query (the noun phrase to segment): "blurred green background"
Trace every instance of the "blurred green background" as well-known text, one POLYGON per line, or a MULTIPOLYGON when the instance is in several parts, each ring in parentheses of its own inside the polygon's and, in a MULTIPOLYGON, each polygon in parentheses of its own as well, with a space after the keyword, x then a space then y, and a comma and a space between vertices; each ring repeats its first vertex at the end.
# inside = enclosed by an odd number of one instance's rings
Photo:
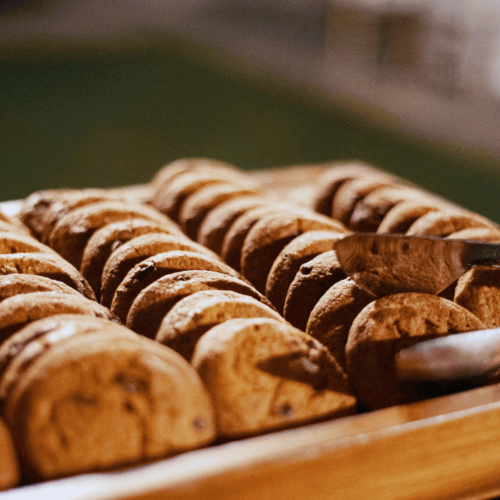
POLYGON ((126 54, 94 53, 56 60, 0 62, 0 168, 2 172, 0 201, 21 198, 38 189, 60 187, 109 187, 148 182, 161 166, 180 157, 203 156, 225 160, 246 169, 259 169, 282 165, 352 158, 362 159, 393 172, 499 222, 500 165, 464 158, 374 127, 336 110, 307 101, 270 85, 260 86, 178 54, 161 51, 137 51, 126 54))

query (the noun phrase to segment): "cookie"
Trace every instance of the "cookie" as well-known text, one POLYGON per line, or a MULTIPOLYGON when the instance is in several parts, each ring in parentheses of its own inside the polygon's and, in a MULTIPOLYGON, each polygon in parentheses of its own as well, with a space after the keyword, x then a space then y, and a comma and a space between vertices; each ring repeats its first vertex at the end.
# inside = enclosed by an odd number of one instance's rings
POLYGON ((489 328, 496 328, 500 327, 500 269, 494 267, 484 266, 475 266, 466 273, 459 279, 455 290, 454 301, 461 306, 470 311, 476 316, 489 328))
POLYGON ((6 490, 17 486, 20 482, 21 477, 20 468, 16 451, 10 430, 2 419, 0 419, 0 448, 2 452, 0 455, 0 490, 6 490))
POLYGON ((209 211, 199 228, 196 241, 220 255, 224 237, 231 226, 239 216, 249 210, 269 202, 266 198, 253 196, 240 196, 242 197, 232 198, 220 204, 216 207, 209 211))
POLYGON ((200 226, 209 211, 223 202, 239 196, 257 195, 257 192, 247 188, 226 183, 218 183, 206 186, 199 189, 188 197, 183 203, 179 212, 178 221, 185 233, 194 240, 198 241, 197 235, 200 226))
POLYGON ((32 235, 28 227, 24 224, 16 217, 12 217, 6 214, 0 206, 0 230, 4 232, 12 232, 23 234, 30 236, 32 235))
POLYGON ((197 292, 212 290, 223 290, 235 292, 251 297, 271 308, 274 309, 268 299, 248 284, 234 277, 216 272, 208 271, 198 271, 194 270, 174 273, 160 278, 142 290, 133 301, 126 319, 126 326, 135 332, 150 338, 154 338, 164 317, 177 302, 185 297, 197 292))
POLYGON ((475 214, 467 213, 454 213, 438 211, 439 212, 432 211, 424 215, 414 222, 409 229, 406 234, 418 236, 427 236, 446 237, 453 233, 464 229, 480 227, 484 227, 496 229, 493 223, 484 217, 475 214))
POLYGON ((10 297, 11 297, 28 293, 43 292, 56 292, 79 296, 83 296, 74 289, 64 283, 42 276, 26 274, 9 274, 7 275, 0 275, 0 302, 10 297))
POLYGON ((376 189, 358 201, 355 206, 347 226, 354 231, 363 232, 376 232, 379 226, 386 215, 395 205, 404 201, 413 200, 422 202, 431 197, 420 190, 407 186, 387 186, 376 189))
POLYGON ((36 292, 11 297, 4 300, 0 303, 0 343, 32 321, 58 314, 78 314, 94 316, 112 321, 118 321, 114 315, 106 308, 94 301, 88 300, 83 297, 70 295, 57 292, 36 292))
POLYGON ((421 396, 411 382, 402 382, 397 379, 394 364, 394 356, 402 349, 413 345, 421 341, 455 333, 485 329, 486 325, 470 312, 455 303, 433 295, 416 293, 402 293, 388 296, 378 299, 366 306, 356 318, 351 326, 346 346, 346 362, 350 380, 359 399, 371 410, 418 400, 421 396))
POLYGON ((317 303, 327 290, 338 281, 342 280, 347 277, 341 268, 334 250, 332 250, 319 255, 301 266, 294 279, 290 285, 286 296, 283 315, 287 321, 300 330, 305 331, 310 314, 317 303))
POLYGON ((203 254, 207 257, 216 261, 220 261, 220 258, 214 253, 202 246, 184 237, 180 238, 176 236, 166 234, 156 233, 154 234, 148 234, 132 239, 118 248, 108 259, 103 270, 101 282, 101 302, 108 307, 110 306, 116 289, 123 280, 129 271, 136 265, 150 257, 158 254, 176 250, 181 250, 203 254))
POLYGON ((145 219, 136 219, 132 218, 126 220, 108 224, 97 230, 88 241, 85 247, 82 259, 81 268, 81 272, 92 287, 97 297, 100 297, 101 279, 102 273, 107 260, 114 251, 120 246, 130 240, 139 236, 153 233, 176 234, 182 233, 173 232, 171 226, 163 226, 145 219))
POLYGON ((266 296, 273 304, 279 313, 283 314, 285 302, 289 288, 301 266, 303 264, 320 254, 331 250, 335 241, 342 237, 345 234, 333 231, 310 231, 297 237, 286 245, 274 261, 267 278, 265 292, 266 296))
POLYGON ((44 350, 59 341, 77 334, 95 332, 120 331, 129 336, 134 336, 132 332, 115 322, 95 316, 76 314, 56 314, 31 322, 6 339, 0 346, 0 385, 4 384, 4 390, 0 389, 1 399, 5 400, 7 390, 5 387, 10 387, 18 378, 19 367, 26 367, 34 355, 44 350), (11 362, 18 357, 23 350, 35 340, 44 336, 43 344, 30 348, 24 361, 19 363, 9 376, 4 378, 3 376, 11 362))
POLYGON ((224 274, 241 279, 241 275, 228 266, 216 260, 199 253, 184 251, 172 251, 153 256, 143 261, 132 268, 118 287, 114 295, 111 305, 111 311, 119 318, 125 322, 129 310, 134 300, 141 291, 155 281, 164 276, 173 273, 192 270, 211 271, 224 274))
POLYGON ((360 178, 366 175, 372 176, 380 174, 385 175, 367 164, 360 161, 351 161, 349 162, 340 162, 333 165, 318 179, 316 184, 318 187, 312 202, 312 208, 317 212, 327 216, 332 216, 332 201, 338 189, 345 181, 360 178))
POLYGON ((378 176, 367 176, 356 179, 345 181, 339 188, 333 198, 332 205, 332 217, 337 220, 348 226, 348 225, 356 204, 366 196, 377 189, 395 184, 395 181, 389 177, 385 179, 378 176))
POLYGON ((287 324, 272 319, 254 318, 229 320, 211 329, 201 337, 196 346, 192 359, 192 364, 200 375, 213 400, 219 435, 225 438, 240 437, 298 425, 307 422, 348 415, 355 412, 356 402, 345 374, 335 360, 318 341, 287 324))
POLYGON ((279 321, 284 322, 283 318, 273 310, 253 298, 231 291, 214 290, 197 292, 182 299, 174 305, 170 311, 165 315, 155 336, 155 340, 173 349, 190 362, 196 344, 202 335, 215 326, 231 319, 240 318, 269 318, 279 321))
POLYGON ((236 270, 240 272, 241 252, 246 237, 253 226, 262 218, 270 214, 274 214, 282 211, 287 212, 295 209, 289 205, 268 202, 268 203, 246 211, 237 218, 232 224, 226 233, 223 240, 220 254, 227 264, 236 270))
POLYGON ((397 204, 389 210, 378 227, 377 233, 382 234, 388 233, 393 234, 405 234, 416 220, 429 212, 441 210, 437 204, 427 202, 412 200, 408 200, 397 204))
POLYGON ((342 224, 329 218, 313 212, 309 213, 300 213, 291 211, 270 215, 261 219, 251 228, 246 237, 242 249, 240 267, 242 273, 261 293, 265 292, 267 277, 275 260, 283 248, 292 240, 298 236, 309 231, 322 230, 329 230, 340 233, 347 233, 348 231, 342 224))
POLYGON ((500 230, 492 227, 475 227, 473 228, 469 228, 463 229, 453 233, 446 237, 448 239, 459 239, 477 241, 489 242, 496 243, 500 243, 500 230))
POLYGON ((119 202, 100 202, 81 207, 73 210, 59 220, 52 231, 48 242, 50 246, 78 269, 80 269, 85 246, 94 232, 108 223, 134 218, 143 218, 162 225, 167 225, 171 224, 174 229, 178 227, 153 208, 142 205, 136 205, 119 202))
POLYGON ((87 298, 95 300, 95 296, 90 286, 83 276, 70 264, 62 258, 56 255, 37 253, 20 253, 12 254, 0 255, 0 275, 21 274, 26 274, 43 276, 63 283, 74 289, 87 298))
POLYGON ((15 231, 5 232, 0 232, 0 254, 31 253, 41 253, 53 255, 57 255, 51 248, 39 242, 33 237, 16 232, 15 231))
POLYGON ((337 360, 344 370, 346 370, 345 349, 350 328, 355 318, 367 305, 377 298, 358 287, 351 278, 347 278, 332 285, 320 299, 312 310, 305 329, 306 333, 320 341, 337 360))
POLYGON ((19 214, 19 218, 32 232, 39 240, 44 228, 47 211, 54 202, 59 199, 65 194, 79 192, 75 189, 54 189, 52 190, 43 190, 32 193, 28 197, 24 199, 19 214))
POLYGON ((166 347, 138 336, 131 338, 114 333, 91 333, 84 335, 77 335, 58 343, 43 353, 32 363, 12 389, 5 405, 5 416, 10 426, 25 469, 31 478, 45 480, 81 473, 113 469, 170 455, 209 444, 215 437, 213 411, 210 400, 197 374, 181 356, 166 347))
POLYGON ((245 174, 241 172, 234 166, 228 163, 222 161, 206 158, 182 158, 166 165, 159 170, 151 181, 154 191, 157 193, 161 192, 172 180, 180 174, 190 171, 209 173, 215 173, 226 176, 227 179, 234 179, 241 180, 245 174))

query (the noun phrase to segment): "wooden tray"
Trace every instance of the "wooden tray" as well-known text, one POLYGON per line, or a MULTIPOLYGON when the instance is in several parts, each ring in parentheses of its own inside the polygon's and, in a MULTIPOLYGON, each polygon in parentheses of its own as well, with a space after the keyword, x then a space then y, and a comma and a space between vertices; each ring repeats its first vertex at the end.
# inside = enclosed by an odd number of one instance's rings
MULTIPOLYGON (((301 500, 352 499, 485 499, 500 495, 500 386, 493 385, 436 399, 400 406, 221 445, 187 453, 147 465, 116 472, 88 474, 16 489, 0 494, 0 498, 20 500, 45 498, 70 500, 139 499, 218 499, 273 499, 301 500)), ((321 173, 321 168, 293 168, 286 171, 279 170, 255 173, 256 178, 285 199, 292 194, 296 202, 298 194, 307 205, 311 182, 321 173)), ((10 213, 16 212, 17 202, 2 203, 10 213)), ((138 190, 143 196, 146 186, 138 190)))

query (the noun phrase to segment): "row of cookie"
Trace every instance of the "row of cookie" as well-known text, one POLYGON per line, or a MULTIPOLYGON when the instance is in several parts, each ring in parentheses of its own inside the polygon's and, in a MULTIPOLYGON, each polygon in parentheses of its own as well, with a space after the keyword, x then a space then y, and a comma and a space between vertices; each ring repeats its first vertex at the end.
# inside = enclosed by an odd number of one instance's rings
MULTIPOLYGON (((178 160, 163 168, 153 180, 154 192, 153 202, 156 207, 177 221, 182 228, 194 236, 198 242, 218 253, 231 267, 240 272, 262 293, 267 293, 266 284, 273 264, 283 248, 297 236, 314 231, 326 231, 314 241, 324 249, 331 249, 331 240, 348 231, 343 224, 303 207, 278 203, 262 194, 240 190, 239 184, 251 182, 251 178, 228 165, 220 165, 204 160, 178 160)), ((272 287, 278 295, 283 289, 280 279, 272 287)), ((276 306, 274 297, 270 300, 276 306)))
POLYGON ((403 233, 420 236, 433 236, 491 241, 500 241, 500 232, 494 223, 483 217, 468 211, 449 202, 406 183, 401 179, 360 162, 333 164, 318 180, 312 204, 315 210, 342 222, 353 231, 388 233, 403 233))
MULTIPOLYGON (((210 398, 201 380, 192 366, 172 350, 134 333, 122 325, 81 313, 76 315, 62 309, 60 313, 32 322, 7 339, 0 347, 0 399, 2 414, 10 429, 23 473, 31 480, 45 480, 79 473, 117 468, 160 458, 205 445, 213 441, 216 435, 214 415, 210 398)), ((30 299, 36 302, 38 294, 29 293, 30 299)))

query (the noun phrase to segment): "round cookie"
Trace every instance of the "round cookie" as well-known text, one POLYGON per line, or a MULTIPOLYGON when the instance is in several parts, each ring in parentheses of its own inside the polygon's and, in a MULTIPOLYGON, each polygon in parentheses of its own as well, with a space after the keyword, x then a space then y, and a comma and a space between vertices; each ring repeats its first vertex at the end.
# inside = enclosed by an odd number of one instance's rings
POLYGON ((459 279, 455 290, 454 301, 461 306, 470 311, 476 316, 489 328, 496 328, 500 327, 500 269, 488 266, 475 266, 466 273, 459 279))
POLYGON ((292 240, 298 236, 309 231, 322 230, 329 230, 340 233, 349 232, 342 224, 329 218, 313 212, 309 214, 289 211, 271 215, 262 218, 251 228, 246 237, 242 248, 240 265, 242 274, 263 294, 265 290, 267 277, 275 260, 283 248, 292 240))
POLYGON ((403 201, 413 200, 423 202, 430 196, 415 188, 401 185, 402 186, 387 186, 376 189, 360 200, 356 204, 349 220, 348 227, 354 231, 363 232, 376 232, 379 226, 386 215, 394 206, 403 201))
POLYGON ((174 231, 178 226, 154 209, 145 205, 117 202, 100 202, 81 207, 71 211, 59 220, 50 235, 48 244, 61 255, 78 269, 80 268, 85 246, 94 232, 108 223, 133 218, 143 218, 162 225, 171 225, 174 231))
POLYGON ((224 237, 231 226, 239 216, 249 210, 269 202, 266 198, 254 196, 240 196, 242 197, 232 198, 220 204, 209 211, 199 228, 197 236, 197 241, 220 255, 224 237))
POLYGON ((432 211, 424 215, 414 222, 409 229, 406 234, 418 236, 428 236, 445 237, 451 234, 464 229, 479 227, 487 227, 495 229, 495 225, 487 219, 478 215, 470 213, 462 213, 438 212, 432 211))
POLYGON ((4 300, 0 304, 0 343, 29 323, 46 317, 58 314, 78 314, 94 316, 112 321, 118 321, 114 315, 106 308, 94 301, 89 300, 85 298, 57 292, 35 292, 11 297, 4 300))
POLYGON ((394 357, 400 350, 425 340, 456 333, 485 329, 484 323, 464 308, 450 301, 433 295, 416 293, 403 293, 388 296, 378 299, 366 306, 356 318, 351 326, 346 347, 346 361, 350 380, 359 399, 370 409, 375 409, 418 400, 421 396, 410 382, 402 382, 397 379, 394 364, 394 357))
POLYGON ((136 265, 150 257, 158 254, 176 250, 181 250, 203 254, 209 258, 219 262, 220 258, 216 254, 202 246, 184 237, 180 237, 166 234, 156 233, 140 236, 128 241, 113 252, 107 261, 103 270, 101 282, 101 302, 108 307, 110 306, 116 289, 123 280, 129 271, 136 265))
POLYGON ((10 430, 9 429, 3 419, 0 419, 0 448, 2 452, 0 455, 0 490, 7 490, 16 486, 20 483, 21 477, 20 468, 16 451, 10 430))
POLYGON ((229 320, 237 318, 269 318, 284 322, 280 315, 273 310, 253 298, 230 291, 214 290, 197 292, 180 300, 172 308, 164 317, 156 334, 155 340, 173 349, 189 361, 192 356, 196 344, 202 335, 215 326, 229 320))
POLYGON ((376 232, 380 234, 405 234, 416 220, 429 212, 441 210, 437 204, 427 202, 412 200, 408 200, 397 204, 389 210, 380 224, 376 232))
POLYGON ((27 227, 22 227, 22 225, 20 224, 14 224, 0 219, 0 231, 6 233, 12 233, 22 234, 28 236, 32 236, 31 232, 30 231, 27 227))
POLYGON ((138 336, 132 338, 114 333, 91 333, 86 335, 77 335, 56 344, 41 355, 32 363, 12 389, 6 402, 5 416, 10 426, 25 469, 32 478, 46 480, 80 473, 112 469, 170 455, 210 443, 215 437, 213 410, 208 395, 195 371, 181 356, 166 347, 138 336))
POLYGON ((320 341, 337 360, 344 370, 346 369, 345 348, 350 328, 354 320, 364 307, 377 298, 357 286, 352 279, 348 278, 333 284, 320 299, 310 314, 305 332, 320 341))
POLYGON ((173 232, 170 226, 163 226, 145 219, 136 219, 132 218, 126 220, 108 224, 102 227, 95 232, 88 241, 85 247, 82 259, 81 272, 92 287, 97 297, 100 297, 101 278, 105 264, 112 253, 121 245, 132 239, 145 234, 157 233, 174 234, 183 234, 180 232, 173 232))
POLYGON ((0 254, 31 253, 41 253, 53 255, 58 255, 51 248, 39 242, 33 237, 16 232, 13 231, 7 232, 0 231, 0 254))
MULTIPOLYGON (((135 335, 130 330, 115 322, 95 316, 76 314, 56 314, 31 322, 8 338, 0 346, 0 385, 5 384, 11 385, 18 377, 19 368, 14 369, 9 377, 10 381, 4 380, 3 375, 10 364, 33 341, 44 336, 43 343, 35 348, 30 348, 29 360, 21 362, 19 366, 25 367, 34 355, 49 347, 57 342, 73 335, 98 331, 102 333, 119 331, 130 336, 135 335)), ((6 391, 0 388, 1 399, 5 400, 6 391)))
POLYGON ((27 293, 44 292, 55 292, 73 295, 80 297, 82 296, 79 292, 64 283, 42 276, 26 274, 10 274, 6 275, 0 275, 0 302, 10 297, 27 293))
POLYGON ((87 298, 95 300, 95 296, 90 286, 83 276, 69 263, 62 258, 56 255, 37 253, 20 253, 12 254, 0 255, 0 275, 19 274, 27 274, 43 276, 64 283, 77 291, 87 298))
POLYGON ((126 326, 135 332, 154 339, 164 317, 177 302, 185 297, 197 292, 211 290, 225 290, 239 293, 253 298, 273 309, 274 308, 267 298, 258 292, 250 285, 234 277, 216 272, 208 271, 198 271, 194 270, 175 273, 160 278, 142 290, 133 301, 126 319, 126 326))
POLYGON ((289 288, 301 266, 303 264, 320 254, 331 250, 335 241, 345 234, 333 231, 310 231, 295 238, 286 245, 274 261, 267 278, 265 292, 266 296, 273 304, 279 313, 283 314, 285 302, 289 288))
POLYGON ((226 233, 223 240, 220 254, 227 264, 236 270, 240 272, 241 252, 245 239, 252 227, 262 218, 270 214, 275 214, 281 212, 289 212, 299 210, 288 205, 269 202, 253 209, 248 210, 243 213, 235 220, 226 233))
POLYGON ((74 194, 79 191, 75 189, 55 189, 51 190, 46 190, 36 191, 23 200, 23 203, 19 213, 19 218, 33 233, 40 240, 45 224, 45 218, 48 210, 55 201, 68 194, 74 194))
POLYGON ((345 181, 350 180, 368 175, 372 176, 377 174, 386 175, 378 171, 374 168, 360 161, 351 161, 349 162, 340 162, 333 165, 318 179, 317 183, 318 189, 314 196, 312 203, 312 208, 319 213, 328 216, 332 216, 332 201, 338 189, 345 181))
POLYGON ((182 205, 179 214, 178 220, 185 233, 191 238, 198 241, 197 235, 200 226, 209 211, 223 202, 236 197, 252 195, 258 194, 250 189, 226 183, 219 183, 205 186, 199 189, 188 197, 182 205))
POLYGON ((203 380, 213 400, 219 434, 224 438, 240 437, 298 425, 306 422, 349 415, 355 412, 356 402, 345 374, 335 360, 318 341, 287 324, 272 319, 255 318, 230 320, 211 329, 201 337, 197 344, 191 361, 203 380))
POLYGON ((141 291, 155 281, 166 275, 189 270, 203 270, 217 272, 241 279, 241 275, 228 266, 216 260, 199 253, 184 251, 170 251, 172 252, 161 253, 143 261, 132 268, 118 287, 114 295, 111 306, 111 311, 119 318, 123 321, 125 321, 131 306, 134 300, 141 291))
POLYGON ((294 279, 290 285, 287 294, 285 302, 283 315, 287 321, 300 330, 305 331, 311 312, 319 300, 330 287, 339 281, 347 277, 341 268, 334 250, 332 250, 319 255, 301 266, 294 279))
POLYGON ((228 179, 239 179, 245 175, 238 170, 235 166, 225 162, 208 158, 182 158, 166 165, 157 172, 151 182, 155 193, 159 193, 178 175, 188 171, 193 171, 209 173, 217 173, 221 175, 225 175, 228 179))
POLYGON ((367 176, 356 179, 348 180, 341 185, 333 198, 332 205, 332 217, 337 220, 348 226, 352 214, 357 203, 366 196, 377 189, 395 184, 395 180, 390 178, 384 179, 377 176, 367 176))
POLYGON ((500 230, 495 228, 487 227, 476 227, 470 228, 463 229, 453 233, 446 237, 448 239, 460 239, 478 241, 500 243, 500 230))

